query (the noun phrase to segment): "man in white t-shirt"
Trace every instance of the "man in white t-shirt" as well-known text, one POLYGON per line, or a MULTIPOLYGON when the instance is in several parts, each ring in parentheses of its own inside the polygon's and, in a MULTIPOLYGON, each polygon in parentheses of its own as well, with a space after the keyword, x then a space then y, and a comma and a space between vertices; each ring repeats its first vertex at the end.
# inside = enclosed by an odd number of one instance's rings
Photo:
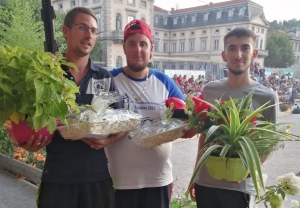
MULTIPOLYGON (((172 147, 172 143, 167 143, 151 148, 147 148, 141 147, 131 141, 127 135, 107 148, 108 165, 116 192, 115 199, 115 208, 169 208, 171 187, 173 181, 172 170, 172 165, 170 159, 172 147)), ((150 125, 154 120, 160 118, 160 107, 169 97, 175 97, 185 101, 185 97, 173 80, 163 73, 151 68, 148 68, 147 65, 152 55, 153 49, 151 28, 147 23, 141 20, 133 20, 125 26, 124 33, 124 40, 123 49, 126 56, 127 66, 111 70, 116 85, 120 93, 128 103, 127 108, 144 116, 141 123, 144 127, 150 125)), ((187 132, 186 137, 192 137, 193 133, 189 136, 187 132)))

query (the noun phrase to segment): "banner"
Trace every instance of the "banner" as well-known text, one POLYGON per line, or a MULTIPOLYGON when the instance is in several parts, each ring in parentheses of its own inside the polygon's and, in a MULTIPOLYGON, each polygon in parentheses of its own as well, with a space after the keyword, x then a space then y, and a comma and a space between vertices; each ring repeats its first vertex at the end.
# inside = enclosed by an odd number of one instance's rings
POLYGON ((282 71, 282 75, 283 73, 284 75, 290 73, 291 74, 291 78, 294 78, 294 75, 295 71, 291 69, 285 69, 282 71))

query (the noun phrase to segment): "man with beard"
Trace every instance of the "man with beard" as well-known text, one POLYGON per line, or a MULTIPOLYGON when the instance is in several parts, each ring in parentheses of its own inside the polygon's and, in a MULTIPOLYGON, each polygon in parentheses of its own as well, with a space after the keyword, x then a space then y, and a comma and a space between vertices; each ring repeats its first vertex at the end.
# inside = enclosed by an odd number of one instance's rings
MULTIPOLYGON (((132 142, 127 135, 107 148, 108 163, 110 171, 116 191, 116 196, 115 204, 116 208, 169 208, 171 185, 173 181, 172 168, 170 157, 172 146, 171 142, 167 143, 151 148, 147 148, 141 147, 132 142)), ((151 125, 154 120, 160 118, 160 107, 169 97, 175 97, 184 100, 184 96, 173 80, 166 75, 154 69, 146 67, 152 55, 153 49, 151 28, 147 23, 141 20, 133 20, 125 26, 124 33, 124 40, 123 49, 126 56, 127 66, 114 69, 111 71, 118 89, 121 94, 129 100, 129 110, 137 112, 143 116, 141 124, 145 126, 151 125)), ((191 137, 186 134, 186 137, 191 137)))
MULTIPOLYGON (((277 116, 278 102, 277 97, 275 92, 256 82, 251 79, 249 71, 251 62, 255 60, 259 52, 255 48, 256 36, 253 31, 246 28, 236 28, 227 33, 227 34, 224 38, 224 50, 222 53, 222 60, 227 63, 228 71, 228 78, 211 82, 204 86, 202 95, 204 100, 208 102, 213 103, 215 99, 229 100, 231 98, 243 99, 248 94, 255 89, 253 96, 252 105, 254 110, 269 101, 269 105, 274 105, 263 112, 264 119, 271 122, 276 122, 277 116)), ((199 208, 253 208, 254 204, 255 191, 252 179, 250 176, 244 181, 233 182, 229 182, 225 180, 214 180, 209 174, 204 164, 200 169, 190 190, 191 197, 196 198, 197 206, 199 208)), ((206 136, 200 135, 198 147, 198 152, 202 149, 206 136)), ((196 165, 199 160, 199 154, 196 159, 196 165)))
MULTIPOLYGON (((39 208, 114 208, 114 191, 108 169, 106 156, 104 151, 104 147, 108 146, 123 136, 125 134, 120 134, 112 136, 99 140, 91 138, 85 138, 81 140, 66 140, 56 131, 51 143, 46 142, 47 138, 40 138, 34 139, 32 136, 25 145, 18 145, 31 152, 37 151, 46 146, 47 155, 37 199, 39 208)), ((78 71, 72 68, 66 66, 62 66, 66 73, 67 78, 76 82, 80 89, 80 93, 76 95, 76 102, 79 104, 90 104, 94 95, 102 92, 115 91, 115 86, 111 74, 106 70, 97 66, 90 60, 89 55, 94 45, 99 34, 98 29, 97 19, 91 10, 83 7, 76 7, 66 14, 62 30, 67 43, 67 49, 65 55, 67 61, 72 62, 77 66, 78 71)), ((121 107, 116 103, 114 107, 121 107)))

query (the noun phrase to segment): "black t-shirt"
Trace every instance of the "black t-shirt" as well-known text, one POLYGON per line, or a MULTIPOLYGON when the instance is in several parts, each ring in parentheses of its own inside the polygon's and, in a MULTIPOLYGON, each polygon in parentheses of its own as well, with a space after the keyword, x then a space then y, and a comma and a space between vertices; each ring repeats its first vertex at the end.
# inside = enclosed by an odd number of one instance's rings
MULTIPOLYGON (((103 148, 98 150, 93 149, 81 140, 65 140, 57 131, 55 134, 50 144, 46 146, 47 155, 42 177, 42 181, 54 183, 71 184, 86 183, 99 181, 107 179, 110 177, 107 164, 107 159, 103 148)), ((91 104, 94 95, 102 91, 116 91, 111 74, 105 69, 99 67, 90 61, 89 62, 90 70, 80 83, 80 93, 76 95, 76 102, 79 104, 91 104)), ((63 68, 67 73, 66 77, 69 79, 74 80, 67 67, 63 66, 63 68)), ((121 108, 120 103, 115 104, 115 108, 121 108)))

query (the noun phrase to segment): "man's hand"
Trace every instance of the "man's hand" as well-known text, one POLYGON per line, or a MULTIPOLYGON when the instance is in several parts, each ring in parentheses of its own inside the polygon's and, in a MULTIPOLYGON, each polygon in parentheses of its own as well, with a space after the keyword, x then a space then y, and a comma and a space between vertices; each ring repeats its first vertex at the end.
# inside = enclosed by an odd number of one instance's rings
POLYGON ((37 136, 39 137, 34 138, 33 134, 25 144, 20 144, 19 142, 15 141, 14 142, 15 146, 20 147, 24 149, 29 152, 36 152, 41 149, 48 145, 51 141, 50 139, 49 141, 47 136, 42 138, 42 135, 37 136))
POLYGON ((195 199, 195 187, 194 189, 195 183, 192 183, 190 189, 189 188, 190 197, 193 199, 195 199))
POLYGON ((107 137, 102 139, 88 138, 83 138, 82 141, 89 145, 92 148, 96 150, 98 150, 105 147, 109 145, 113 142, 113 138, 110 136, 107 137))
POLYGON ((190 129, 185 131, 185 134, 181 137, 184 138, 191 138, 195 136, 198 132, 197 128, 194 127, 190 129))

